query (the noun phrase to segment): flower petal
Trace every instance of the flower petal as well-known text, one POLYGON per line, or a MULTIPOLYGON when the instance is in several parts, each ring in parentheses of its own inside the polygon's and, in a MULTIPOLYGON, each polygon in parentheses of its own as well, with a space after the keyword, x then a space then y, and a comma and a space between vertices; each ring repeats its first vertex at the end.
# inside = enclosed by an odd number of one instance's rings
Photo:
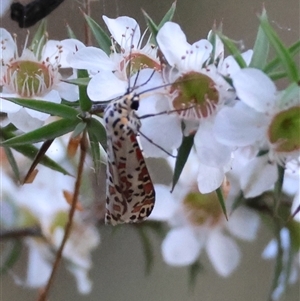
MULTIPOLYGON (((0 59, 4 61, 2 62, 8 63, 10 59, 14 58, 15 55, 17 51, 17 47, 14 40, 11 35, 6 29, 2 28, 0 28, 0 45, 1 43, 0 59)), ((1 4, 2 6, 2 1, 1 4)))
POLYGON ((26 133, 36 129, 42 126, 44 122, 42 120, 35 118, 30 115, 29 114, 26 109, 22 108, 20 110, 14 113, 8 113, 8 117, 9 119, 17 128, 26 133))
POLYGON ((245 198, 249 198, 258 196, 272 187, 276 181, 278 177, 278 172, 276 164, 270 164, 269 161, 268 154, 263 156, 257 157, 249 162, 241 171, 241 188, 243 191, 245 198))
POLYGON ((197 179, 198 187, 199 190, 202 194, 209 193, 215 190, 220 187, 224 179, 225 174, 223 168, 213 167, 205 165, 205 164, 200 163, 198 164, 199 168, 199 171, 197 179))
POLYGON ((237 237, 244 240, 251 241, 255 239, 256 237, 260 222, 260 218, 259 217, 254 211, 244 207, 238 207, 240 208, 236 209, 230 217, 229 220, 226 224, 227 227, 230 232, 237 237))
POLYGON ((246 105, 240 102, 233 107, 225 107, 219 111, 215 119, 214 129, 214 133, 217 140, 222 143, 226 145, 235 146, 247 146, 252 144, 256 141, 262 141, 264 137, 266 126, 268 121, 265 115, 257 112, 246 105))
POLYGON ((33 288, 36 288, 44 286, 46 284, 52 270, 52 266, 49 261, 45 258, 45 251, 47 251, 44 245, 40 245, 31 239, 26 242, 28 242, 29 253, 27 274, 26 285, 33 288))
POLYGON ((88 70, 94 74, 98 72, 101 70, 113 71, 115 67, 114 61, 110 60, 110 59, 104 51, 98 48, 94 47, 86 47, 78 50, 75 54, 68 57, 68 60, 70 64, 70 66, 76 69, 81 69, 88 70))
POLYGON ((154 117, 143 119, 141 130, 142 136, 140 136, 140 140, 142 145, 143 150, 146 156, 153 157, 162 157, 164 158, 168 156, 167 152, 172 154, 173 150, 177 149, 180 145, 182 140, 181 127, 181 123, 177 116, 171 115, 161 115, 154 117))
POLYGON ((200 240, 197 239, 192 229, 188 227, 183 228, 177 228, 170 230, 162 244, 162 254, 164 259, 167 264, 175 266, 182 266, 189 265, 196 261, 200 254, 201 246, 200 240))
POLYGON ((182 57, 186 55, 187 51, 190 49, 191 45, 187 42, 186 37, 184 33, 181 29, 179 25, 173 22, 166 22, 159 31, 156 38, 159 46, 167 60, 170 65, 178 67, 182 64, 182 57))
POLYGON ((102 71, 94 76, 90 81, 87 88, 87 92, 91 100, 98 101, 107 101, 119 96, 123 96, 125 94, 128 84, 124 81, 119 80, 112 72, 106 71, 102 71))
POLYGON ((225 165, 229 163, 231 158, 231 149, 226 145, 222 144, 215 139, 213 129, 213 123, 208 121, 201 123, 195 135, 194 142, 199 160, 202 163, 208 166, 213 167, 220 168, 225 165))
POLYGON ((207 254, 211 262, 216 270, 221 276, 226 277, 230 275, 237 267, 240 261, 241 254, 239 249, 237 245, 233 239, 224 235, 219 231, 213 231, 209 236, 206 244, 206 248, 207 254))
POLYGON ((276 87, 274 83, 261 71, 257 69, 251 68, 245 68, 235 73, 232 77, 234 86, 237 94, 240 99, 250 107, 260 112, 268 112, 274 107, 276 98, 276 87))
POLYGON ((170 188, 167 186, 159 184, 155 184, 156 203, 152 212, 149 219, 161 221, 165 221, 171 218, 173 215, 175 211, 178 206, 176 201, 173 196, 174 195, 170 193, 170 188))
POLYGON ((70 67, 69 61, 69 57, 70 57, 73 55, 80 49, 86 48, 86 46, 80 41, 76 39, 67 39, 60 41, 60 43, 62 46, 60 58, 60 64, 62 68, 65 68, 70 67))
POLYGON ((103 16, 103 19, 107 26, 112 36, 117 43, 123 48, 128 51, 130 51, 131 47, 133 44, 135 49, 136 47, 137 49, 140 38, 140 30, 139 26, 136 21, 132 18, 126 16, 122 16, 115 19, 112 19, 105 16, 103 16))

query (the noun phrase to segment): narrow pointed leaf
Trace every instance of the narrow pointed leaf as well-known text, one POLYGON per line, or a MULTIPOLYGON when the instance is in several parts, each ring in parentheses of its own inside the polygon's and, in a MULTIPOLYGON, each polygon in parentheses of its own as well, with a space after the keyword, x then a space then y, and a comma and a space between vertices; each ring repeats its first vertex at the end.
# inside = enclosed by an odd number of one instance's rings
POLYGON ((20 174, 19 169, 17 165, 17 163, 10 148, 6 147, 4 147, 4 150, 9 163, 12 169, 14 174, 17 181, 20 182, 20 174))
POLYGON ((194 135, 191 135, 186 137, 184 135, 180 148, 179 146, 178 154, 176 160, 175 167, 172 184, 172 188, 171 190, 172 192, 177 183, 179 179, 181 174, 189 155, 194 143, 194 135))
POLYGON ((80 119, 63 119, 56 121, 35 130, 31 132, 20 135, 7 140, 0 143, 4 146, 8 146, 13 147, 18 145, 31 144, 56 138, 72 131, 80 121, 80 119))
MULTIPOLYGON (((269 73, 279 67, 280 67, 280 62, 281 62, 279 57, 277 57, 274 59, 269 63, 267 65, 264 69, 263 71, 267 74, 269 75, 269 73)), ((298 41, 290 47, 288 49, 289 52, 292 57, 293 57, 299 53, 300 51, 300 41, 298 41)))
MULTIPOLYGON (((81 109, 84 112, 86 112, 90 110, 92 105, 92 102, 88 96, 87 91, 87 86, 79 86, 79 101, 81 109)), ((77 72, 78 78, 84 78, 88 77, 88 72, 85 70, 78 70, 77 72)))
POLYGON ((269 40, 268 40, 266 35, 261 27, 259 27, 256 39, 253 50, 253 55, 249 66, 255 68, 262 70, 266 65, 267 60, 269 53, 269 40))
POLYGON ((197 277, 202 270, 203 268, 199 261, 197 261, 192 264, 192 265, 189 266, 189 285, 190 289, 194 289, 196 283, 197 277))
POLYGON ((97 120, 93 118, 89 120, 87 129, 89 137, 92 156, 95 170, 96 177, 97 183, 98 181, 98 175, 100 174, 101 158, 101 154, 99 142, 103 147, 107 148, 106 147, 107 142, 106 139, 106 132, 104 126, 97 120))
POLYGON ((87 23, 91 30, 100 48, 108 55, 111 53, 111 40, 109 36, 107 34, 92 18, 85 14, 84 13, 85 20, 86 18, 87 23))
POLYGON ((283 185, 285 168, 282 166, 277 165, 278 173, 278 178, 275 184, 274 191, 274 212, 277 217, 277 212, 279 208, 281 198, 282 194, 282 189, 283 185))
POLYGON ((288 77, 291 81, 298 82, 299 78, 299 73, 297 67, 297 66, 293 60, 291 55, 289 51, 283 44, 277 34, 274 30, 269 24, 267 16, 265 12, 264 11, 260 17, 259 17, 261 24, 261 26, 264 31, 270 42, 274 48, 283 66, 287 73, 288 77))
POLYGON ((10 251, 9 249, 6 258, 3 258, 4 251, 0 256, 0 264, 1 262, 0 269, 0 275, 3 274, 4 274, 10 270, 17 261, 21 254, 22 248, 22 244, 20 240, 14 240, 10 241, 10 251))
POLYGON ((88 84, 90 80, 89 76, 84 78, 79 78, 71 79, 67 79, 61 80, 64 82, 77 85, 80 86, 88 86, 88 84))
MULTIPOLYGON (((37 154, 39 150, 35 146, 28 144, 24 145, 14 146, 12 148, 26 157, 33 160, 37 154)), ((72 175, 68 172, 58 164, 47 156, 44 156, 39 163, 53 170, 60 172, 65 175, 72 175)), ((3 134, 3 138, 8 139, 9 139, 16 136, 10 132, 4 132, 6 133, 1 133, 3 134)))
POLYGON ((32 39, 32 42, 29 48, 30 48, 40 61, 43 49, 42 45, 43 46, 46 44, 47 40, 46 34, 47 30, 47 22, 44 18, 39 25, 39 26, 35 34, 32 39))
POLYGON ((219 187, 216 191, 217 196, 223 212, 225 216, 226 220, 228 220, 227 212, 225 204, 225 202, 221 188, 219 187))
POLYGON ((93 134, 97 142, 98 141, 106 150, 107 140, 106 131, 103 125, 99 121, 94 118, 93 118, 88 121, 88 132, 93 134))
POLYGON ((69 118, 74 118, 77 114, 78 116, 78 111, 75 109, 65 105, 42 100, 23 99, 19 98, 3 98, 24 107, 30 108, 31 109, 49 114, 55 116, 57 116, 68 119, 69 118))
POLYGON ((162 20, 158 26, 158 30, 159 29, 167 22, 172 20, 173 19, 176 8, 176 1, 174 1, 171 6, 167 13, 165 15, 162 20))
POLYGON ((244 68, 248 66, 247 65, 242 56, 240 51, 233 41, 221 33, 217 32, 219 37, 222 41, 227 49, 234 58, 238 64, 240 68, 244 68))
POLYGON ((149 15, 143 10, 141 11, 143 12, 146 22, 146 23, 152 35, 151 39, 151 43, 155 43, 153 44, 157 45, 156 41, 156 37, 158 33, 159 29, 158 27, 149 15))
POLYGON ((72 29, 69 24, 66 24, 67 32, 68 37, 72 39, 77 39, 75 34, 73 30, 72 29))
POLYGON ((72 138, 75 138, 81 134, 86 128, 87 124, 84 122, 82 122, 78 124, 77 125, 74 130, 72 134, 72 138))
POLYGON ((88 128, 88 132, 90 143, 90 147, 93 161, 94 165, 95 172, 97 183, 98 181, 98 176, 100 172, 101 158, 100 154, 100 150, 99 143, 95 134, 88 128))
MULTIPOLYGON (((289 230, 291 240, 291 244, 294 252, 299 252, 300 248, 300 222, 296 221, 295 219, 291 219, 287 224, 287 227, 289 230)), ((298 215, 299 213, 300 205, 298 208, 298 215)))
POLYGON ((143 248, 145 259, 145 271, 146 275, 149 275, 153 266, 153 262, 154 254, 152 245, 150 240, 146 232, 144 227, 143 226, 137 228, 143 248))

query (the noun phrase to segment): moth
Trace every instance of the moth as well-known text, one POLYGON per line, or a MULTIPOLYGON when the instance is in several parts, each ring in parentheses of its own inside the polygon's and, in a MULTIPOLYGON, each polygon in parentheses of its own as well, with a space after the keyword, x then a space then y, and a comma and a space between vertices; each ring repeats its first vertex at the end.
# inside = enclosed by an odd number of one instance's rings
POLYGON ((13 2, 10 8, 11 15, 11 19, 17 22, 20 28, 27 28, 32 26, 42 19, 48 15, 60 5, 64 0, 35 0, 25 5, 18 2, 13 2))
POLYGON ((128 223, 141 222, 149 216, 153 209, 155 201, 155 191, 147 167, 137 140, 137 136, 141 125, 141 123, 136 114, 136 110, 138 110, 140 98, 138 94, 128 91, 125 95, 115 100, 108 105, 104 113, 104 120, 107 133, 107 153, 108 157, 107 170, 107 180, 106 185, 107 190, 105 223, 115 225, 121 223, 128 223))

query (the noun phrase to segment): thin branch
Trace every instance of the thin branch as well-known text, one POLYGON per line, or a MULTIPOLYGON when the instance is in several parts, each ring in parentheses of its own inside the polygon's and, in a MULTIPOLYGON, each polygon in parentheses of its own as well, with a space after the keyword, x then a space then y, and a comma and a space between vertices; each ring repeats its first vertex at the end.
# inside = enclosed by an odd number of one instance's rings
POLYGON ((10 229, 1 229, 0 232, 0 241, 7 239, 19 239, 25 237, 42 237, 42 233, 40 227, 38 226, 32 226, 34 227, 29 227, 10 229))
POLYGON ((73 219, 75 212, 79 193, 80 189, 84 163, 85 158, 87 149, 86 131, 84 131, 82 137, 80 145, 81 146, 80 151, 81 149, 79 163, 77 174, 77 178, 75 184, 73 198, 69 214, 68 222, 67 222, 63 239, 59 248, 56 255, 55 261, 53 265, 52 271, 47 284, 44 289, 39 296, 38 301, 46 301, 46 298, 49 292, 50 288, 53 283, 55 276, 61 260, 63 251, 66 243, 70 235, 72 227, 73 219))

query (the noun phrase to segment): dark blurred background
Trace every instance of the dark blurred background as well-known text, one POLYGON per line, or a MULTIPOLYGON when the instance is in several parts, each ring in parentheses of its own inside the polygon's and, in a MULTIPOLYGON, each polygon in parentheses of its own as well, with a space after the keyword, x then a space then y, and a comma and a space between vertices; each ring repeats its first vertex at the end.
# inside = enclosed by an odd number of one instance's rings
MULTIPOLYGON (((109 227, 101 226, 100 230, 102 238, 102 242, 97 250, 93 253, 93 268, 90 275, 94 283, 93 292, 87 296, 80 296, 77 292, 75 281, 71 275, 61 266, 58 277, 51 292, 49 300, 99 300, 108 301, 112 300, 149 301, 163 300, 168 301, 190 301, 194 300, 211 301, 225 301, 229 300, 240 301, 266 301, 273 274, 273 261, 268 262, 261 259, 261 253, 272 237, 271 230, 262 226, 254 243, 240 242, 243 254, 242 261, 237 270, 228 278, 222 278, 217 275, 205 254, 201 255, 201 261, 204 267, 197 279, 194 289, 188 287, 188 269, 170 267, 163 262, 160 251, 161 242, 150 231, 150 236, 155 247, 154 266, 150 275, 145 276, 145 260, 143 256, 142 244, 136 231, 130 226, 125 226, 113 234, 109 227)), ((206 37, 214 21, 218 23, 222 21, 225 34, 235 40, 240 42, 246 49, 252 48, 258 27, 257 13, 261 12, 263 4, 262 0, 177 0, 177 9, 174 20, 179 23, 187 35, 189 43, 206 37)), ((172 4, 172 0, 100 0, 91 2, 91 16, 103 26, 102 15, 104 14, 112 18, 125 15, 135 18, 140 24, 141 28, 145 30, 145 24, 141 9, 142 8, 158 23, 172 4)), ((300 38, 300 0, 265 0, 264 3, 271 23, 282 39, 289 45, 300 38)), ((65 23, 69 24, 79 39, 84 40, 84 22, 79 8, 83 5, 77 0, 65 0, 48 18, 48 30, 50 39, 63 39, 67 38, 65 23)), ((36 300, 37 293, 33 291, 15 285, 11 276, 7 275, 0 279, 0 300, 36 300)), ((8 12, 1 20, 1 26, 13 33, 18 33, 18 45, 22 47, 27 30, 18 28, 15 22, 11 21, 8 12)), ((299 300, 299 285, 294 285, 283 300, 292 301, 299 300)), ((26 265, 26 254, 24 253, 22 259, 14 270, 16 274, 26 265)), ((29 29, 34 32, 37 25, 29 29)), ((24 4, 30 1, 19 1, 24 4)))

